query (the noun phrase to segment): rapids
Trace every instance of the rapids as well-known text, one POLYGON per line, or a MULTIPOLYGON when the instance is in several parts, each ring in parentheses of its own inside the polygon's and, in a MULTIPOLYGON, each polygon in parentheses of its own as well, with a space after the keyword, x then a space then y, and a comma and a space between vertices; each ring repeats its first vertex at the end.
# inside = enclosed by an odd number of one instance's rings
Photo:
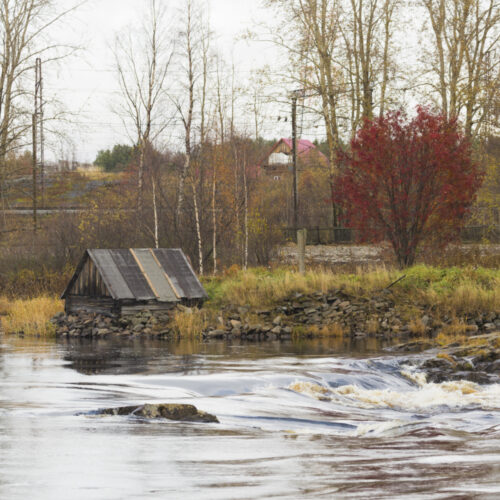
POLYGON ((247 345, 207 344, 172 345, 160 342, 86 343, 63 344, 0 338, 0 499, 107 499, 178 498, 251 499, 260 498, 500 498, 500 385, 481 386, 467 381, 427 383, 424 375, 405 363, 409 356, 400 357, 381 352, 380 346, 273 343, 247 345), (187 402, 219 417, 220 424, 182 423, 163 420, 147 421, 132 417, 95 415, 100 408, 140 404, 146 402, 187 402))

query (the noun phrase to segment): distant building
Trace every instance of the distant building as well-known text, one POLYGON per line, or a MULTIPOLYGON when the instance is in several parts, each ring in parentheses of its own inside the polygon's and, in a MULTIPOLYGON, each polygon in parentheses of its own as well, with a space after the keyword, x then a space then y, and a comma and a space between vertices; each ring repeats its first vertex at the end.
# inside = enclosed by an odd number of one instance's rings
MULTIPOLYGON (((282 138, 276 142, 259 165, 259 174, 263 174, 274 180, 279 181, 285 175, 293 170, 293 157, 292 153, 293 145, 292 139, 286 138, 282 138)), ((297 167, 299 171, 311 168, 324 167, 328 167, 328 159, 312 142, 306 139, 297 139, 297 167)))

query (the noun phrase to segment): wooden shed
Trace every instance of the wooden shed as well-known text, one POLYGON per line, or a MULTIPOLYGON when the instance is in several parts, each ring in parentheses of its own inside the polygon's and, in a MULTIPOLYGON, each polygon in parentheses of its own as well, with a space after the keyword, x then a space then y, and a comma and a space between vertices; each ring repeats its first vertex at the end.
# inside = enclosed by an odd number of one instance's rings
POLYGON ((178 303, 189 305, 200 305, 207 297, 206 293, 181 249, 148 249, 90 249, 86 250, 61 298, 65 300, 65 312, 69 313, 83 310, 116 316, 136 313, 142 310, 156 311, 169 309, 178 303))

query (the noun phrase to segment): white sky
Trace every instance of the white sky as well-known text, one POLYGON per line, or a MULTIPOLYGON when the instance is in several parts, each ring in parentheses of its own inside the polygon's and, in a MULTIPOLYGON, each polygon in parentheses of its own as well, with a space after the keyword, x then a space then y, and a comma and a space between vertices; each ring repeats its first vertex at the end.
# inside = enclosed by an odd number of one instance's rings
MULTIPOLYGON (((70 143, 47 133, 47 159, 75 159, 85 162, 93 162, 98 150, 110 148, 117 143, 133 143, 119 117, 112 111, 120 97, 118 81, 112 48, 117 34, 126 32, 127 28, 138 24, 150 0, 88 0, 85 4, 65 19, 56 36, 60 42, 66 42, 83 47, 78 53, 58 63, 48 63, 44 65, 44 94, 46 102, 54 95, 62 102, 64 110, 69 112, 70 119, 67 124, 58 123, 57 128, 62 130, 70 139, 70 143)), ((242 34, 274 19, 272 11, 264 6, 264 0, 198 0, 201 4, 208 1, 210 26, 214 33, 217 50, 229 68, 234 60, 238 83, 245 82, 255 71, 268 63, 276 73, 284 60, 278 56, 278 50, 271 43, 241 40, 242 34)), ((395 45, 402 67, 413 68, 421 51, 415 46, 422 43, 420 30, 423 20, 415 10, 410 10, 398 19, 399 32, 395 38, 395 45)), ((282 104, 273 103, 265 105, 264 114, 268 115, 260 134, 267 139, 291 136, 290 118, 286 123, 282 117, 290 115, 290 104, 286 102, 289 89, 275 85, 273 90, 284 99, 282 104)), ((311 140, 324 138, 323 127, 314 119, 299 115, 299 133, 303 124, 303 137, 311 140)), ((236 114, 236 128, 241 132, 252 134, 253 114, 239 107, 236 114)), ((185 0, 157 0, 165 3, 173 17, 185 4, 185 0)), ((181 129, 173 127, 168 145, 173 148, 180 147, 181 129)), ((399 93, 400 102, 405 102, 410 108, 415 105, 409 93, 399 93)), ((57 0, 59 6, 72 5, 76 0, 57 0)), ((169 75, 175 89, 178 70, 169 75)))
MULTIPOLYGON (((81 7, 67 19, 67 32, 60 33, 63 39, 83 47, 77 54, 56 65, 52 63, 44 65, 44 90, 46 101, 54 94, 62 102, 65 109, 70 112, 72 123, 64 126, 74 145, 69 146, 58 139, 47 145, 52 151, 48 158, 71 158, 73 149, 77 160, 92 162, 98 150, 108 148, 119 142, 129 142, 126 132, 118 116, 112 112, 112 104, 117 101, 119 89, 112 47, 117 33, 122 32, 139 20, 142 10, 146 8, 148 0, 88 0, 87 4, 81 7)), ((217 48, 229 65, 234 57, 236 68, 248 75, 250 68, 262 67, 266 58, 271 61, 274 48, 261 42, 249 42, 237 39, 257 23, 264 21, 269 14, 268 10, 262 7, 260 0, 209 0, 210 26, 216 37, 217 48)), ((172 12, 182 7, 184 0, 163 0, 172 12)), ((278 127, 274 136, 282 135, 278 127)), ((67 0, 59 0, 64 4, 67 0)))

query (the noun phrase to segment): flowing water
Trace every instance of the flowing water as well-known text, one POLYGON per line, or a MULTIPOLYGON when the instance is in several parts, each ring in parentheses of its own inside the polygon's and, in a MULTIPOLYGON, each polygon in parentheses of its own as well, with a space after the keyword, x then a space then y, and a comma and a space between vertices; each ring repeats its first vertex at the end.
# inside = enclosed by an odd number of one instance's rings
POLYGON ((168 498, 182 499, 331 498, 489 498, 500 499, 500 385, 480 386, 466 381, 437 384, 427 383, 424 376, 406 363, 407 357, 391 355, 373 342, 351 344, 339 341, 237 345, 127 341, 108 341, 71 343, 39 342, 5 337, 0 340, 0 499, 129 499, 168 498), (138 404, 146 402, 187 402, 218 416, 220 424, 182 423, 164 420, 148 421, 126 416, 99 416, 94 413, 100 408, 138 404))

